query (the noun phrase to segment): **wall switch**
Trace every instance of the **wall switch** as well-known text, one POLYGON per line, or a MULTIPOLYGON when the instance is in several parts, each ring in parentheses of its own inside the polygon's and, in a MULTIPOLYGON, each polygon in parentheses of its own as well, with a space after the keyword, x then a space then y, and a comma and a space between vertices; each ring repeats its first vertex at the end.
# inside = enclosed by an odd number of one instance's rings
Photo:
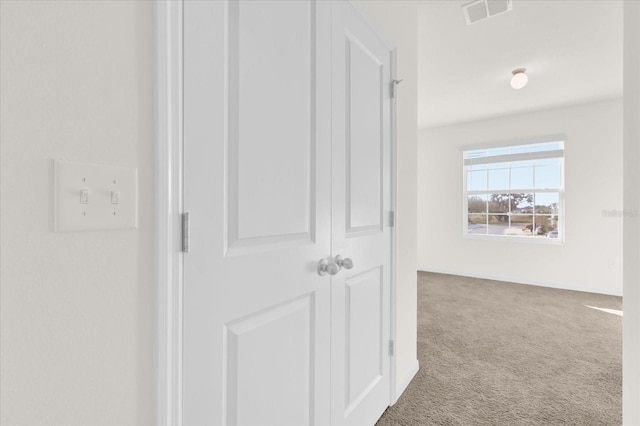
POLYGON ((91 164, 80 163, 57 160, 54 164, 54 227, 57 232, 137 228, 137 169, 91 164))
POLYGON ((89 190, 87 189, 82 189, 80 195, 80 203, 83 204, 88 204, 89 202, 89 190))

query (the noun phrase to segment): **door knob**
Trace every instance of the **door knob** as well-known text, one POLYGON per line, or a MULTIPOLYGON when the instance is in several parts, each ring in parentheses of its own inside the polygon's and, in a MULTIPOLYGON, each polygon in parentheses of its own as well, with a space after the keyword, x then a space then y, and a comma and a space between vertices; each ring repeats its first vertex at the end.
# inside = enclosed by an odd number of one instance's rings
POLYGON ((336 263, 332 262, 330 262, 326 259, 321 259, 318 264, 318 273, 320 276, 324 276, 328 274, 332 276, 337 274, 339 272, 340 268, 336 263))
POLYGON ((354 265, 352 259, 350 258, 342 258, 342 256, 341 255, 337 255, 335 259, 335 263, 341 268, 348 269, 346 270, 352 269, 354 265))

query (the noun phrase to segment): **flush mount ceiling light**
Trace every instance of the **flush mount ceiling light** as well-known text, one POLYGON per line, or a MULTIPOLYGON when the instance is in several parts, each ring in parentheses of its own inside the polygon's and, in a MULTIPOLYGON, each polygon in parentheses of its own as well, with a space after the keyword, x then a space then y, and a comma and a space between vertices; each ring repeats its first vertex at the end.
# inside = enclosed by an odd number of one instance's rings
POLYGON ((513 76, 512 76, 510 84, 513 89, 520 89, 524 87, 528 82, 528 78, 526 74, 525 75, 526 68, 519 68, 512 71, 513 76))

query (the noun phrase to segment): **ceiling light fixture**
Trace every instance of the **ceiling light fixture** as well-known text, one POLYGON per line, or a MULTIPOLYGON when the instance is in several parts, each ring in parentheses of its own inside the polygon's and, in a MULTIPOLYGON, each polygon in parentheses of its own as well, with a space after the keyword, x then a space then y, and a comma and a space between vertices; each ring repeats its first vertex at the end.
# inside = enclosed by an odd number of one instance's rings
POLYGON ((510 82, 512 89, 520 89, 527 85, 528 79, 527 75, 525 74, 526 68, 519 68, 511 72, 513 75, 510 82))

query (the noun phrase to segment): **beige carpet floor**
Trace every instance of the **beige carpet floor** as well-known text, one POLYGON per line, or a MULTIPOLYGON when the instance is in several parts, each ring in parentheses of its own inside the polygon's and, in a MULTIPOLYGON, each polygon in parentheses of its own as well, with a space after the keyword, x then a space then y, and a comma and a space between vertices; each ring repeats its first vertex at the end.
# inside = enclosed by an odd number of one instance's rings
POLYGON ((466 426, 537 425, 620 425, 622 420, 621 407, 622 391, 621 387, 622 317, 585 307, 587 305, 622 311, 622 298, 618 297, 438 274, 420 272, 418 276, 418 355, 420 371, 396 404, 388 409, 377 425, 462 425, 466 426))

